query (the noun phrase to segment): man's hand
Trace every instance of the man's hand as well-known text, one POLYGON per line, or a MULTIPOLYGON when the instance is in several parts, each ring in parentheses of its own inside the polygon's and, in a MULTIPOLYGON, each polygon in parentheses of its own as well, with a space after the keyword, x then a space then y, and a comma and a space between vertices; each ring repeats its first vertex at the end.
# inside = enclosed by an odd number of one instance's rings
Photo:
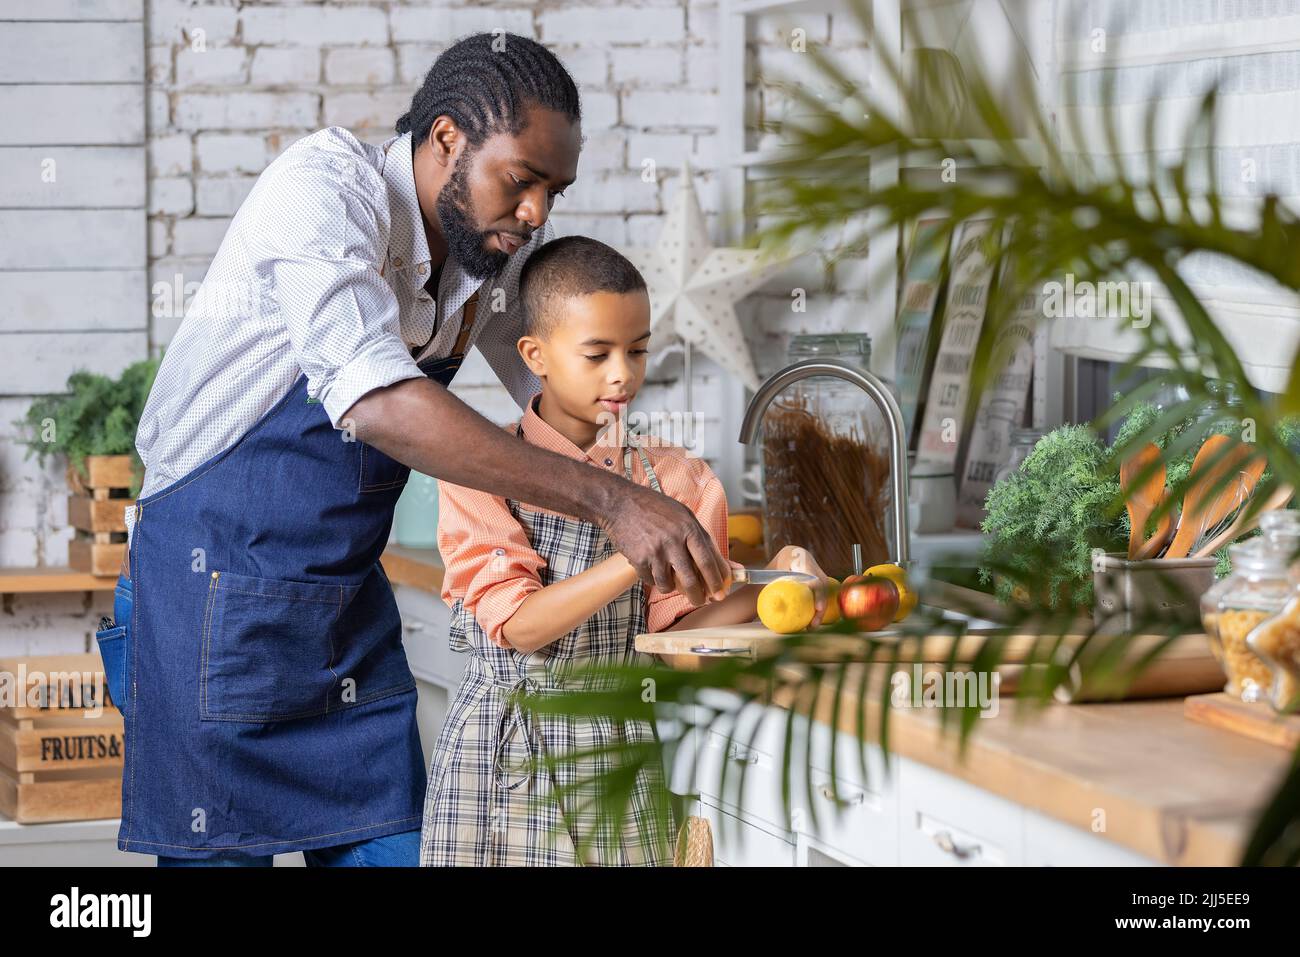
POLYGON ((627 482, 621 500, 601 523, 615 547, 633 565, 642 581, 666 593, 677 591, 685 595, 693 605, 703 605, 708 599, 725 599, 731 578, 730 569, 711 538, 689 509, 671 497, 639 485, 627 482))
POLYGON ((665 494, 630 482, 624 477, 522 441, 489 422, 435 381, 414 377, 365 394, 344 416, 355 424, 355 437, 424 474, 597 523, 634 567, 641 580, 665 592, 680 591, 695 604, 703 605, 709 596, 725 595, 730 573, 716 546, 688 508, 665 494))

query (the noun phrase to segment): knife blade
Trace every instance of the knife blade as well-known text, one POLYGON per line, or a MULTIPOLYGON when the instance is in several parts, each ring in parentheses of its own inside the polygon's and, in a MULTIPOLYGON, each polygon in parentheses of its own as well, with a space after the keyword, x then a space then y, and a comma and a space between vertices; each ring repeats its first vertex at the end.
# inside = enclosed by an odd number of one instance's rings
POLYGON ((821 580, 816 576, 808 573, 779 569, 732 568, 732 585, 753 584, 765 585, 783 579, 792 579, 804 582, 810 585, 817 585, 821 580))

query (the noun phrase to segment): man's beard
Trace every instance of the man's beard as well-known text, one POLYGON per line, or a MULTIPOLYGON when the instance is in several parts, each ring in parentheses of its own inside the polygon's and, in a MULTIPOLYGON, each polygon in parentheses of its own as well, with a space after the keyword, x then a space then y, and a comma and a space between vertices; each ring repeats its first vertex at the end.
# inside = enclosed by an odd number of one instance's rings
POLYGON ((439 193, 435 207, 450 254, 472 278, 482 280, 494 275, 504 267, 510 256, 503 251, 486 248, 486 243, 493 231, 480 231, 475 224, 468 188, 468 174, 472 153, 467 151, 460 156, 448 181, 439 193))

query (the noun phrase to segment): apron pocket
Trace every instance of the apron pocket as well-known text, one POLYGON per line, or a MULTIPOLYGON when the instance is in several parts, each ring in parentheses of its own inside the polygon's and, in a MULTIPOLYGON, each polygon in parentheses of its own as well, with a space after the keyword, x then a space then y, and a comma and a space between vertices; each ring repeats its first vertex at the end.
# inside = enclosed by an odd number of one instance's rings
POLYGON ((113 627, 95 632, 101 658, 104 666, 105 682, 111 702, 124 716, 126 699, 125 688, 125 677, 127 657, 126 648, 126 625, 114 625, 113 627))
POLYGON ((375 492, 402 488, 408 480, 410 469, 374 447, 362 442, 358 442, 360 462, 359 492, 375 492))
POLYGON ((223 571, 212 572, 203 620, 199 699, 201 720, 267 722, 313 716, 345 707, 335 668, 337 647, 344 639, 337 626, 341 609, 346 608, 358 587, 258 578, 223 571))

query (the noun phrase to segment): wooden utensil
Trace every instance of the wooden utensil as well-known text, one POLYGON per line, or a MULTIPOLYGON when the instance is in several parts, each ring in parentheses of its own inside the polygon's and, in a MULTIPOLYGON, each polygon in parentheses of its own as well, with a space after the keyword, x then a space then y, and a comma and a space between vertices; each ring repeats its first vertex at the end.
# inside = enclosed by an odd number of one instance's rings
POLYGON ((1191 481, 1184 499, 1179 524, 1173 540, 1165 554, 1164 558, 1185 558, 1207 529, 1218 524, 1240 505, 1241 482, 1230 480, 1221 486, 1227 476, 1240 472, 1253 473, 1256 465, 1262 473, 1263 457, 1244 444, 1226 435, 1213 435, 1206 439, 1194 459, 1190 475, 1191 481))
MULTIPOLYGON (((1177 520, 1177 506, 1174 506, 1157 520, 1156 528, 1151 537, 1142 543, 1134 557, 1135 560, 1149 560, 1158 557, 1172 537, 1177 520)), ((1166 489, 1161 505, 1169 497, 1166 489)))
POLYGON ((1278 487, 1256 514, 1247 519, 1243 510, 1229 527, 1197 548, 1192 557, 1208 557, 1225 544, 1233 541, 1257 527, 1263 513, 1283 507, 1296 493, 1292 486, 1284 484, 1278 487))
POLYGON ((1146 522, 1163 497, 1166 479, 1166 469, 1162 461, 1159 448, 1153 443, 1147 443, 1122 463, 1120 471, 1121 485, 1130 522, 1130 531, 1128 547, 1128 559, 1134 559, 1142 547, 1146 531, 1146 522))

